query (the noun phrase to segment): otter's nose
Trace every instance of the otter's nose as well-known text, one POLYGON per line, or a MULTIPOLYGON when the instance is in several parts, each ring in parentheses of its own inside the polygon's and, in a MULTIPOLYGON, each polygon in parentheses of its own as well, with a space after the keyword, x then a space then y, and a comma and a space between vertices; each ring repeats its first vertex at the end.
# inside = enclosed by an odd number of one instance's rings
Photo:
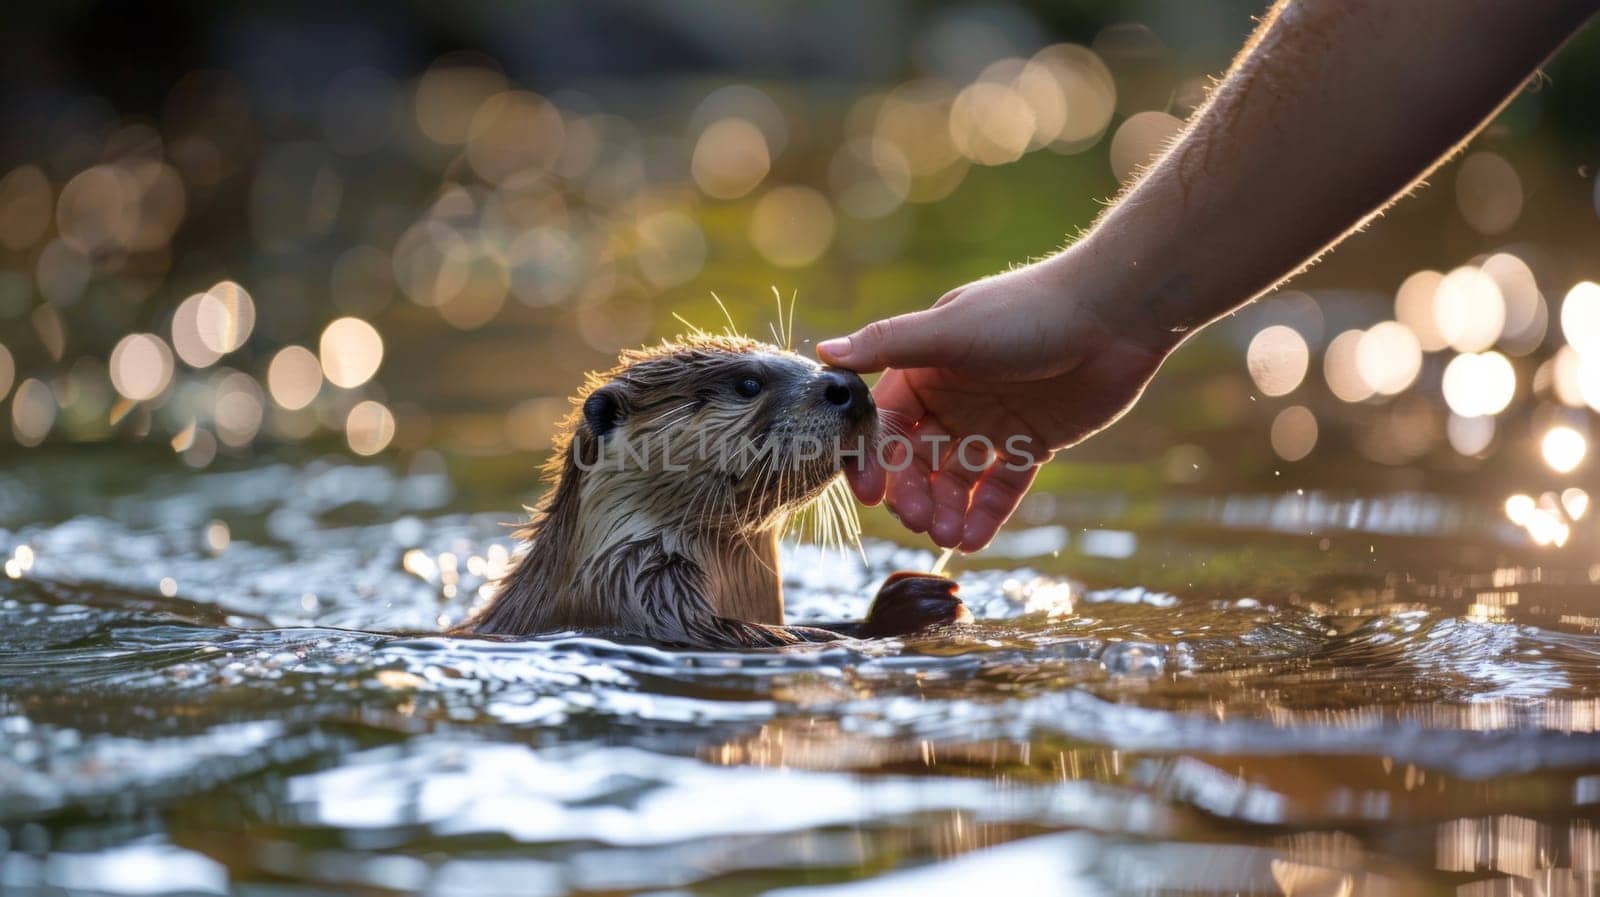
POLYGON ((829 366, 823 368, 821 375, 823 386, 822 396, 824 401, 848 416, 851 420, 858 421, 876 412, 873 400, 866 384, 856 373, 845 369, 829 366))

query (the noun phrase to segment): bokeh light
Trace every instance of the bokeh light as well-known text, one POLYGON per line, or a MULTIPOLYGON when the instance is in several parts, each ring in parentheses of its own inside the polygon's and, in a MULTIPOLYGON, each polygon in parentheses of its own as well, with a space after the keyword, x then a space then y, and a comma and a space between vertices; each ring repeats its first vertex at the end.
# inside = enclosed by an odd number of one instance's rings
POLYGON ((1344 331, 1334 337, 1325 350, 1324 359, 1324 377, 1331 392, 1342 401, 1352 403, 1365 401, 1373 395, 1374 389, 1360 373, 1358 362, 1359 346, 1366 332, 1356 329, 1344 331))
POLYGON ((783 151, 789 141, 789 124, 786 114, 766 92, 749 84, 728 84, 710 91, 689 115, 689 129, 691 134, 700 134, 711 124, 720 120, 736 117, 755 125, 761 132, 771 155, 775 156, 783 151))
POLYGON ((61 240, 53 240, 39 253, 36 269, 36 280, 41 294, 54 305, 65 307, 74 304, 83 294, 90 282, 93 274, 89 258, 83 253, 73 248, 61 240))
POLYGON ((1172 50, 1148 25, 1135 21, 1126 21, 1108 25, 1100 30, 1092 42, 1092 49, 1104 62, 1117 84, 1116 111, 1126 116, 1132 116, 1143 110, 1164 109, 1172 104, 1177 83, 1172 50))
MULTIPOLYGON (((963 14, 917 43, 911 81, 743 84, 747 71, 666 81, 643 101, 596 83, 525 80, 526 62, 461 51, 386 71, 357 54, 303 94, 266 96, 250 78, 211 69, 183 74, 152 118, 94 99, 0 178, 0 300, 0 399, 32 380, 12 411, 14 431, 36 440, 167 440, 195 468, 260 442, 303 440, 340 430, 355 452, 445 446, 543 451, 572 384, 623 349, 678 331, 673 311, 703 323, 712 290, 727 300, 740 327, 761 335, 770 287, 799 295, 802 341, 892 310, 1053 240, 1094 213, 1110 172, 1126 183, 1170 142, 1208 93, 1206 76, 1148 25, 1124 21, 1099 29, 1092 47, 1049 39, 963 14), (383 364, 394 347, 405 346, 406 365, 383 364)), ((1226 361, 1216 336, 1195 352, 1194 426, 1269 431, 1271 455, 1287 461, 1342 452, 1377 464, 1471 466, 1436 449, 1476 458, 1553 439, 1559 425, 1588 438, 1588 409, 1600 410, 1600 290, 1548 229, 1527 230, 1522 204, 1549 183, 1499 131, 1454 166, 1427 215, 1431 231, 1496 235, 1469 258, 1389 258, 1368 278, 1336 259, 1239 314, 1226 361), (1408 272, 1386 305, 1389 272, 1408 272)))
POLYGON ((830 204, 820 192, 804 186, 785 186, 771 190, 760 198, 750 217, 750 241, 767 261, 783 267, 799 267, 812 263, 825 252, 833 240, 835 229, 835 218, 830 204))
POLYGON ((1507 358, 1499 352, 1460 354, 1447 364, 1443 374, 1442 387, 1445 400, 1453 412, 1463 417, 1473 417, 1498 414, 1506 409, 1514 396, 1516 384, 1515 371, 1507 358))
POLYGON ((1568 516, 1574 521, 1581 520, 1585 516, 1590 505, 1590 496, 1585 490, 1579 487, 1569 487, 1561 492, 1561 503, 1568 516))
POLYGON ((1491 446, 1497 431, 1496 419, 1491 416, 1474 416, 1468 417, 1452 413, 1446 423, 1446 436, 1451 448, 1459 454, 1468 457, 1478 457, 1491 446))
POLYGON ((928 79, 904 84, 892 89, 880 104, 874 126, 876 136, 895 148, 904 158, 914 178, 908 199, 915 202, 932 202, 949 195, 965 176, 968 163, 952 142, 948 122, 949 108, 955 96, 948 86, 939 81, 928 79))
POLYGON ((1558 517, 1554 510, 1539 506, 1528 517, 1524 527, 1537 545, 1563 547, 1570 538, 1570 526, 1558 517))
POLYGON ((1526 262, 1514 254, 1502 252, 1490 256, 1481 266, 1482 272, 1495 282, 1503 301, 1505 318, 1500 343, 1502 351, 1518 355, 1528 354, 1538 348, 1545 336, 1549 321, 1548 308, 1532 271, 1526 262))
POLYGON ((708 196, 719 199, 736 199, 749 193, 765 179, 771 168, 771 159, 766 139, 760 128, 745 119, 735 116, 713 122, 700 134, 693 151, 691 162, 691 172, 695 182, 708 196))
POLYGON ((904 155, 890 141, 879 138, 863 138, 848 142, 835 153, 829 169, 829 180, 836 200, 843 211, 853 217, 866 220, 882 218, 900 208, 909 196, 912 188, 912 172, 904 155))
POLYGON ((323 330, 319 345, 319 357, 324 376, 335 386, 348 389, 359 387, 373 377, 381 365, 384 349, 381 336, 372 325, 359 318, 345 317, 332 322, 323 330))
POLYGON ((1063 82, 1054 68, 1036 57, 1025 61, 1017 60, 1015 67, 1009 59, 990 65, 983 77, 993 80, 1005 79, 1027 105, 1032 119, 1032 135, 1027 149, 1031 151, 1050 145, 1059 139, 1068 119, 1068 109, 1063 82))
POLYGON ((1570 538, 1571 526, 1569 522, 1579 520, 1587 510, 1588 496, 1580 489, 1569 489, 1561 495, 1546 492, 1537 497, 1522 493, 1515 493, 1507 497, 1503 506, 1505 516, 1511 523, 1524 529, 1535 544, 1542 546, 1564 546, 1570 538), (1570 504, 1566 500, 1570 496, 1572 500, 1570 504))
POLYGON ((375 455, 387 447, 395 435, 395 419, 391 411, 383 404, 369 399, 352 406, 346 418, 345 429, 348 445, 354 453, 365 456, 375 455))
POLYGON ((66 245, 85 254, 114 251, 132 243, 137 233, 137 187, 127 173, 113 165, 98 165, 80 172, 65 184, 57 201, 56 223, 59 234, 66 245))
POLYGON ((210 430, 199 427, 196 423, 192 422, 176 435, 171 442, 172 449, 181 457, 184 464, 192 468, 204 468, 213 462, 218 452, 218 441, 210 430))
POLYGON ((1577 367, 1577 382, 1579 394, 1585 404, 1593 410, 1600 411, 1600 355, 1593 353, 1580 355, 1577 367))
POLYGON ((1438 327, 1434 311, 1437 291, 1444 278, 1442 273, 1431 270, 1421 270, 1410 275, 1401 284, 1397 291, 1395 301, 1395 318, 1415 334, 1423 351, 1437 351, 1447 347, 1448 343, 1438 327))
POLYGON ((15 380, 16 370, 14 358, 10 352, 4 345, 0 343, 0 401, 8 395, 15 380))
POLYGON ((513 240, 506 253, 511 266, 511 289, 521 302, 530 306, 550 306, 569 299, 578 289, 587 273, 584 247, 572 236, 556 228, 543 227, 532 229, 513 240))
POLYGON ((199 293, 190 296, 180 303, 173 315, 170 331, 173 348, 178 358, 191 368, 202 369, 210 366, 221 360, 222 354, 212 349, 202 337, 200 331, 199 311, 202 301, 206 299, 208 293, 199 293))
POLYGON ((1550 427, 1541 440, 1541 453, 1547 465, 1553 470, 1559 473, 1570 473, 1582 463, 1587 451, 1587 441, 1583 435, 1571 427, 1563 425, 1550 427))
POLYGON ((1462 216, 1473 229, 1484 235, 1500 234, 1511 228, 1521 214, 1523 203, 1523 190, 1521 180, 1513 167, 1500 155, 1486 150, 1469 154, 1463 159, 1457 171, 1455 189, 1457 205, 1462 216))
POLYGON ((1304 338, 1292 328, 1282 325, 1271 325, 1258 332, 1248 346, 1246 356, 1247 368, 1258 390, 1267 396, 1274 397, 1286 395, 1296 389, 1305 377, 1310 361, 1309 349, 1304 338))
POLYGON ((1587 353, 1578 357, 1578 394, 1588 407, 1600 412, 1600 356, 1593 353, 1587 353))
POLYGON ((1110 163, 1114 174, 1120 182, 1128 182, 1147 164, 1164 151, 1170 142, 1182 130, 1182 122, 1174 116, 1160 111, 1144 111, 1131 116, 1120 125, 1112 138, 1110 149, 1110 163))
POLYGON ((1550 390, 1557 400, 1567 407, 1581 408, 1586 406, 1583 383, 1583 357, 1570 346, 1562 346, 1541 369, 1548 371, 1550 390))
POLYGON ((455 267, 457 278, 448 288, 435 293, 432 298, 440 317, 449 325, 461 330, 473 330, 487 325, 498 315, 504 306, 510 289, 510 274, 497 255, 483 247, 464 248, 451 260, 455 267))
POLYGON ((565 127, 558 109, 539 95, 525 91, 505 91, 489 97, 478 107, 469 124, 466 157, 473 170, 487 182, 498 184, 527 169, 550 167, 560 153, 565 141, 565 127))
POLYGON ((273 401, 286 410, 298 410, 306 407, 315 399, 321 388, 323 379, 321 366, 316 355, 306 348, 299 346, 288 346, 276 353, 270 363, 267 375, 267 385, 273 401))
POLYGON ((1050 144, 1052 149, 1065 153, 1082 152, 1098 141, 1109 125, 1116 107, 1117 93, 1114 78, 1100 57, 1088 48, 1073 44, 1057 44, 1041 49, 1032 60, 1050 72, 1057 81, 1063 100, 1065 118, 1050 144))
POLYGON ((1583 281, 1574 285, 1567 293, 1562 304, 1560 316, 1562 331, 1568 343, 1576 350, 1587 355, 1600 354, 1600 285, 1590 281, 1583 281))
POLYGON ((255 325, 255 306, 252 296, 240 285, 231 281, 221 281, 201 295, 195 311, 195 330, 201 342, 213 353, 224 355, 238 350, 249 337, 255 325))
POLYGON ((1027 150, 1034 137, 1035 120, 1033 111, 1021 93, 1009 85, 981 80, 959 91, 952 106, 949 121, 951 140, 957 151, 970 160, 981 165, 998 165, 1015 161, 1027 150))
POLYGON ((1500 337, 1506 321, 1506 307, 1495 280, 1476 267, 1464 266, 1455 269, 1444 277, 1436 290, 1434 304, 1434 321, 1438 331, 1448 345, 1459 352, 1472 353, 1481 352, 1492 347, 1500 337))
POLYGON ((0 247, 17 252, 25 250, 36 244, 48 232, 54 198, 50 181, 42 169, 33 165, 22 165, 8 172, 0 181, 0 247))
POLYGON ((43 442, 54 424, 57 412, 56 399, 48 386, 38 379, 28 378, 19 384, 11 400, 11 415, 13 436, 21 446, 35 446, 43 442))
POLYGON ((1504 501, 1504 511, 1508 520, 1519 526, 1525 525, 1537 507, 1534 497, 1524 494, 1518 493, 1510 496, 1504 501))
POLYGON ((1375 325, 1361 335, 1356 352, 1356 367, 1361 378, 1379 395, 1395 395, 1405 390, 1416 380, 1422 366, 1422 349, 1417 337, 1405 325, 1395 321, 1386 321, 1375 325))
POLYGON ((1269 433, 1270 442, 1274 452, 1285 461, 1292 462, 1301 460, 1309 455, 1315 447, 1319 434, 1316 417, 1307 407, 1295 405, 1283 409, 1273 418, 1269 433))
POLYGON ((154 334, 136 333, 123 337, 112 351, 109 362, 109 371, 112 384, 118 393, 129 400, 143 401, 155 398, 165 391, 172 379, 174 368, 172 353, 162 339, 154 334))
POLYGON ((481 105, 492 96, 502 92, 506 85, 504 75, 488 66, 482 58, 464 53, 442 57, 418 81, 415 96, 416 121, 422 133, 435 142, 446 145, 462 145, 468 140, 473 119, 481 105))
POLYGON ((240 372, 229 372, 221 377, 216 386, 216 396, 212 414, 216 438, 225 445, 236 448, 248 445, 259 432, 264 416, 264 399, 261 389, 254 379, 240 372))

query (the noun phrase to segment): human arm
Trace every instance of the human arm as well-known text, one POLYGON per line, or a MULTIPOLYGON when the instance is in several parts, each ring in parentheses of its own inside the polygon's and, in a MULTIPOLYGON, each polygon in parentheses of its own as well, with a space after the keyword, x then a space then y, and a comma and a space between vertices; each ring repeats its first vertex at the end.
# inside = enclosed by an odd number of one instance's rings
POLYGON ((870 504, 883 496, 903 523, 945 547, 982 548, 1012 513, 1050 453, 1089 437, 1127 411, 1163 361, 1187 335, 1289 277, 1409 190, 1487 121, 1600 4, 1594 0, 1295 0, 1274 5, 1221 82, 1172 147, 1075 244, 1049 259, 959 288, 941 298, 934 308, 873 323, 842 341, 826 341, 817 348, 824 361, 863 372, 890 368, 873 391, 892 426, 912 430, 909 466, 897 472, 872 464, 850 474, 857 496, 870 504), (967 436, 981 436, 1002 453, 991 463, 961 463, 948 448, 967 436))

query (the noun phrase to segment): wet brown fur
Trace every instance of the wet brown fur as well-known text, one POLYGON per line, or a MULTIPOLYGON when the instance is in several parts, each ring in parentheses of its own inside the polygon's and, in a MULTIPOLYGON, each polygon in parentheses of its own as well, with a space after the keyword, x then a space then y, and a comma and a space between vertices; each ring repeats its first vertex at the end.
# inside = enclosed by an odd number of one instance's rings
POLYGON ((759 647, 838 638, 829 631, 783 626, 782 588, 777 571, 777 542, 788 516, 816 498, 838 476, 831 450, 813 462, 755 464, 695 454, 698 444, 740 435, 763 445, 806 434, 830 444, 833 437, 876 439, 876 415, 854 424, 813 402, 821 369, 811 360, 744 337, 700 335, 624 353, 613 369, 589 376, 561 425, 544 476, 551 486, 518 536, 529 549, 487 606, 456 630, 462 633, 525 635, 564 630, 609 631, 662 643, 700 647, 759 647), (663 472, 659 463, 619 470, 594 468, 613 453, 644 444, 666 447, 665 463, 689 469, 663 472), (595 433, 584 404, 602 390, 618 412, 614 431, 595 433), (740 400, 730 386, 747 372, 759 372, 765 387, 755 400, 740 400))

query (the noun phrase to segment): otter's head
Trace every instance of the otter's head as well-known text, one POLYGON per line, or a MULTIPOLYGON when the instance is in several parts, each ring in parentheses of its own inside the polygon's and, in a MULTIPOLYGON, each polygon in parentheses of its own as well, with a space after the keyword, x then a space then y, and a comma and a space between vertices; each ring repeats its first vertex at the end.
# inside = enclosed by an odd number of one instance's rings
POLYGON ((615 369, 589 378, 567 432, 571 433, 570 457, 581 468, 585 501, 627 500, 617 502, 661 517, 746 532, 771 527, 817 497, 836 479, 842 467, 874 449, 878 433, 876 409, 865 384, 857 375, 757 341, 739 337, 699 336, 624 353, 615 369))

